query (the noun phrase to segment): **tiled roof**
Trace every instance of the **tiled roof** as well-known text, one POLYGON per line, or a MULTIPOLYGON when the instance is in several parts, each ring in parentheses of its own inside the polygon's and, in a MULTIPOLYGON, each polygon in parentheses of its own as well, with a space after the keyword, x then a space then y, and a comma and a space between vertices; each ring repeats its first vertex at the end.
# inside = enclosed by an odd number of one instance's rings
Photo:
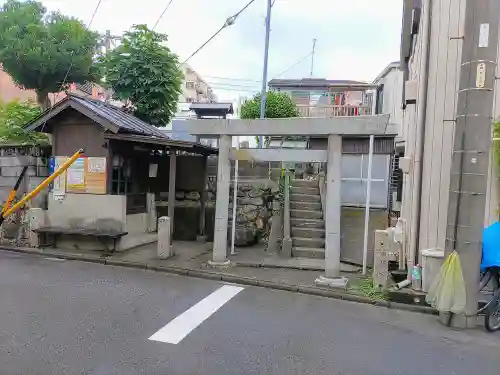
POLYGON ((91 110, 100 116, 104 118, 118 127, 122 130, 139 134, 161 137, 165 137, 165 135, 156 127, 141 120, 120 108, 98 100, 72 95, 70 95, 71 100, 73 100, 91 110))
POLYGON ((67 107, 73 107, 76 111, 84 109, 88 110, 95 114, 97 118, 95 121, 99 122, 98 118, 103 118, 103 127, 106 123, 115 125, 120 133, 131 133, 139 135, 159 137, 160 138, 168 138, 156 127, 143 121, 127 112, 122 108, 109 104, 99 100, 73 94, 69 94, 66 98, 57 103, 54 107, 47 110, 31 122, 24 127, 27 131, 33 131, 44 125, 49 120, 67 107))

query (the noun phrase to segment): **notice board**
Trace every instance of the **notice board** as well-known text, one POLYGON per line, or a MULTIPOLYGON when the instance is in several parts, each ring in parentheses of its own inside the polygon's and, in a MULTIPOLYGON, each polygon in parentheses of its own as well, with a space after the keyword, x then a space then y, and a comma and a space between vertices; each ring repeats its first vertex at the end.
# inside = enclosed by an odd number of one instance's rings
POLYGON ((78 159, 68 169, 66 175, 66 191, 71 193, 102 194, 106 194, 106 183, 107 179, 106 170, 106 157, 82 157, 78 159))

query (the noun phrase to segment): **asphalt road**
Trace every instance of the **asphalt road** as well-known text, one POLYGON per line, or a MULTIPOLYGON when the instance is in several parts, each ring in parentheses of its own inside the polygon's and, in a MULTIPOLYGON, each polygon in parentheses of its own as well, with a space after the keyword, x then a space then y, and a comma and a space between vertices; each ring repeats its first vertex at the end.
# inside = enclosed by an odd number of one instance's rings
POLYGON ((441 375, 498 375, 500 370, 500 336, 479 331, 456 332, 440 326, 435 317, 316 297, 252 287, 239 288, 221 283, 145 271, 72 261, 60 261, 0 251, 0 375, 53 375, 64 374, 113 375, 142 374, 175 375, 297 374, 360 375, 420 375, 424 374, 441 375), (181 340, 176 344, 167 342, 175 336, 181 340), (156 332, 161 341, 149 340, 156 332))

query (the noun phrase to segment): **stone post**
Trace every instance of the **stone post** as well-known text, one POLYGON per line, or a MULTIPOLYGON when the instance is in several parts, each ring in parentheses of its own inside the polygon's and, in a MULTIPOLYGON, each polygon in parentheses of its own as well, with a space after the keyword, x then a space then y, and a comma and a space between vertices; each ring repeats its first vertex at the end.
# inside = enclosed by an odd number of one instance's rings
POLYGON ((213 261, 209 262, 212 266, 222 266, 230 264, 228 259, 227 261, 227 241, 228 219, 229 201, 230 166, 229 153, 231 146, 232 136, 221 134, 219 142, 218 167, 217 182, 216 205, 214 236, 213 261))
POLYGON ((340 276, 340 226, 341 204, 341 168, 342 146, 342 138, 338 135, 329 135, 328 140, 328 151, 326 181, 325 224, 325 277, 320 276, 315 282, 319 285, 325 286, 345 288, 347 283, 347 279, 340 276))
POLYGON ((40 246, 39 235, 33 231, 42 227, 43 227, 45 223, 45 213, 43 209, 39 208, 30 208, 27 213, 28 214, 29 228, 29 243, 30 247, 38 248, 40 246))
POLYGON ((166 259, 174 255, 173 249, 171 245, 171 218, 164 216, 158 219, 158 231, 157 252, 157 256, 162 259, 166 259))

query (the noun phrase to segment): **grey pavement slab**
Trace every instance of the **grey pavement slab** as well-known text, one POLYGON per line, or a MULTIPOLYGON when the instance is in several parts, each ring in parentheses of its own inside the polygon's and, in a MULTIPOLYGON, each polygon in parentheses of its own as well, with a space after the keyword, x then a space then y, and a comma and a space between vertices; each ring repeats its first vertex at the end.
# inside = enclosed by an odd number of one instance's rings
POLYGON ((0 371, 1 375, 118 374, 192 375, 259 374, 300 374, 357 375, 374 374, 497 375, 500 364, 498 353, 500 336, 478 330, 459 332, 441 326, 435 317, 384 308, 255 287, 247 287, 195 329, 177 345, 148 341, 151 335, 224 284, 219 282, 139 270, 73 261, 50 260, 29 255, 0 252, 0 371))

